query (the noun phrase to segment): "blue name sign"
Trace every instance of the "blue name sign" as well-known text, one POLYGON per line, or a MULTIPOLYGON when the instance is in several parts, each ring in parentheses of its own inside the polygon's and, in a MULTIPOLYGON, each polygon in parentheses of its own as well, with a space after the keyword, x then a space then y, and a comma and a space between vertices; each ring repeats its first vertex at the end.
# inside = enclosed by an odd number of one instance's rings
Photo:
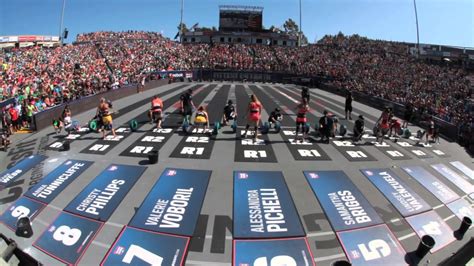
POLYGON ((26 192, 24 195, 31 198, 42 202, 48 204, 65 188, 94 163, 89 161, 71 160, 67 160, 51 172, 45 177, 36 185, 26 192))
POLYGON ((269 171, 235 171, 234 176, 233 221, 234 238, 265 238, 305 236, 305 233, 283 176, 281 172, 269 171))
POLYGON ((19 218, 25 217, 29 217, 30 221, 33 221, 34 219, 41 211, 46 205, 45 205, 40 202, 35 201, 30 199, 26 197, 21 197, 16 201, 5 211, 1 217, 1 221, 9 228, 15 232, 17 227, 16 225, 19 218))
POLYGON ((210 178, 211 171, 178 169, 165 169, 163 173, 153 187, 129 224, 131 226, 152 231, 181 235, 192 236, 197 222, 210 178))
POLYGON ((18 178, 41 162, 47 158, 47 157, 42 155, 36 154, 37 155, 32 155, 23 159, 12 167, 11 168, 4 171, 0 174, 0 190, 4 189, 6 187, 16 179, 18 178))
POLYGON ((415 214, 430 210, 431 208, 429 204, 428 204, 406 184, 402 180, 402 179, 389 169, 362 169, 361 171, 397 209, 403 217, 415 214))
POLYGON ((123 199, 145 170, 146 167, 123 165, 111 165, 103 171, 68 204, 64 210, 76 214, 101 221, 107 221, 123 199))
POLYGON ((323 208, 331 224, 335 231, 354 229, 379 224, 383 222, 371 205, 359 190, 350 180, 348 176, 342 171, 305 171, 304 173, 308 182, 311 187, 313 192, 323 208))
POLYGON ((302 265, 306 266, 315 265, 315 263, 306 238, 290 238, 286 239, 277 239, 255 240, 234 240, 233 265, 241 266, 244 265, 248 266, 253 265, 302 265))
POLYGON ((416 180, 436 197, 443 203, 446 204, 455 200, 459 198, 459 196, 447 186, 429 172, 422 167, 418 166, 411 167, 403 167, 401 168, 416 180))
POLYGON ((100 265, 108 265, 112 266, 121 265, 169 265, 173 266, 178 265, 184 265, 184 262, 189 242, 189 237, 183 237, 151 232, 125 226, 120 235, 116 241, 112 246, 100 265))
POLYGON ((102 227, 103 223, 64 212, 62 212, 56 219, 43 233, 36 241, 33 245, 34 246, 52 257, 68 264, 76 265, 102 227))

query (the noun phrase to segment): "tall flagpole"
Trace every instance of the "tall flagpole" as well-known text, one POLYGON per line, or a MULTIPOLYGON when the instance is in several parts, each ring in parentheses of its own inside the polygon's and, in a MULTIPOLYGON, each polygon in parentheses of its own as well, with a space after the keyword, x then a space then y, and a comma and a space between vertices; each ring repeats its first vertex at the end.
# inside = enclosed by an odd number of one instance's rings
POLYGON ((299 0, 299 28, 298 41, 298 45, 301 46, 302 32, 302 11, 301 0, 299 0))
POLYGON ((418 22, 417 11, 416 0, 413 0, 414 6, 415 15, 416 21, 417 40, 417 54, 419 57, 420 53, 420 49, 419 36, 419 26, 418 22))
POLYGON ((184 4, 184 0, 181 0, 181 4, 180 19, 180 30, 179 28, 180 34, 180 42, 182 42, 183 38, 182 39, 183 31, 183 18, 184 4))
POLYGON ((66 0, 63 0, 62 6, 62 10, 60 20, 60 24, 59 33, 60 43, 62 46, 63 42, 63 32, 62 34, 63 28, 63 23, 64 15, 66 0))

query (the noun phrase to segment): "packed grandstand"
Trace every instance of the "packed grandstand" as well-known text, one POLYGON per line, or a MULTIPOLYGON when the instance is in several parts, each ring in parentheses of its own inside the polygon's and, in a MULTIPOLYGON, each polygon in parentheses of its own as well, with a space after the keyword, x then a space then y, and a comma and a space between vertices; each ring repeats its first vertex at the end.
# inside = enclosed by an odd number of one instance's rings
POLYGON ((325 82, 329 85, 378 97, 406 105, 410 104, 420 113, 429 114, 456 125, 464 139, 472 139, 471 91, 473 86, 471 72, 456 64, 434 64, 419 60, 411 54, 408 44, 368 39, 360 36, 345 36, 341 34, 334 36, 325 36, 318 43, 301 47, 237 44, 183 44, 170 40, 155 32, 128 31, 124 32, 96 32, 77 35, 76 43, 53 48, 35 46, 19 48, 0 49, 0 101, 16 98, 18 125, 28 126, 27 122, 35 112, 85 96, 139 82, 150 73, 165 70, 221 69, 240 71, 281 72, 304 76, 326 76, 325 82))

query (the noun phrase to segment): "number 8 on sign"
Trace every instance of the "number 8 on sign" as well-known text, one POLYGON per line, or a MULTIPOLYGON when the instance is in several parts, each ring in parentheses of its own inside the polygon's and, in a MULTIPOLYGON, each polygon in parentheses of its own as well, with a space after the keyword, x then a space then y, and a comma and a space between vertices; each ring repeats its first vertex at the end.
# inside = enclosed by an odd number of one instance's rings
POLYGON ((53 239, 57 241, 61 241, 64 245, 68 246, 72 246, 80 239, 81 235, 82 234, 80 230, 76 228, 69 228, 71 227, 64 225, 60 225, 55 231, 53 235, 53 239))
POLYGON ((358 247, 362 254, 366 262, 367 261, 368 261, 381 258, 382 257, 386 257, 390 255, 391 253, 390 247, 384 240, 379 239, 371 240, 368 244, 368 249, 365 244, 358 244, 358 247))

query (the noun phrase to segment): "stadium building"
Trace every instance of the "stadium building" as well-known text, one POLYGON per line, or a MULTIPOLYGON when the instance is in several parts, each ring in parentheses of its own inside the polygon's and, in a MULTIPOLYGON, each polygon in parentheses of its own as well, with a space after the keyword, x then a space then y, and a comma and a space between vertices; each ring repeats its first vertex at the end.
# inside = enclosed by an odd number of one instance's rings
POLYGON ((224 5, 219 7, 219 30, 203 30, 198 28, 193 31, 184 32, 182 36, 182 42, 187 43, 230 43, 259 44, 274 45, 294 47, 298 44, 297 36, 292 36, 285 33, 279 33, 264 29, 262 22, 263 20, 263 7, 249 6, 224 5))

